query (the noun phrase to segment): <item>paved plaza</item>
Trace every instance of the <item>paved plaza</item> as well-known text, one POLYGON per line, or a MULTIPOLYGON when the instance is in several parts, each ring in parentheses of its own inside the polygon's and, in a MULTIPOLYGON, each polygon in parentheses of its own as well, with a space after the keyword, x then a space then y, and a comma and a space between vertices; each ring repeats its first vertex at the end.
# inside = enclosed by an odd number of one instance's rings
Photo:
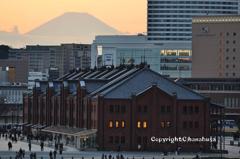
MULTIPOLYGON (((57 159, 73 159, 71 158, 78 159, 101 159, 103 154, 107 155, 107 156, 111 154, 114 158, 115 159, 118 154, 123 154, 124 158, 127 159, 144 159, 164 159, 184 159, 191 159, 195 157, 197 153, 182 153, 181 155, 177 155, 173 153, 169 154, 168 156, 164 156, 162 153, 158 152, 111 152, 89 151, 80 151, 74 148, 69 147, 65 146, 64 148, 65 150, 62 155, 57 154, 57 159)), ((17 143, 13 143, 13 149, 10 151, 8 151, 8 145, 9 140, 1 139, 0 140, 0 155, 1 159, 11 159, 9 158, 15 159, 16 151, 17 151, 21 148, 25 150, 26 154, 25 153, 25 158, 30 158, 30 153, 28 150, 28 145, 26 142, 18 141, 17 143)), ((49 158, 49 152, 54 150, 52 148, 44 146, 44 152, 41 152, 40 146, 36 144, 32 144, 32 152, 36 152, 37 155, 36 155, 38 159, 45 159, 49 158)), ((236 146, 230 146, 229 144, 231 139, 230 138, 226 138, 226 144, 225 148, 229 151, 229 154, 223 156, 227 157, 238 158, 240 159, 240 155, 239 152, 240 147, 236 146)), ((219 157, 222 155, 218 154, 200 154, 201 157, 219 157)))

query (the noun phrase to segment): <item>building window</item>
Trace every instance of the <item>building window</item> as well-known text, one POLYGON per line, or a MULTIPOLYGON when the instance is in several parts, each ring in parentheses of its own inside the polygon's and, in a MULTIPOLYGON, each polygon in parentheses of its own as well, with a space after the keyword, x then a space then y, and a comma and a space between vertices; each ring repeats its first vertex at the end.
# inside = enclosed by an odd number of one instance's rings
POLYGON ((226 68, 229 68, 229 65, 226 65, 226 68))
POLYGON ((226 60, 230 59, 228 58, 230 57, 226 57, 226 60))
POLYGON ((165 106, 161 106, 161 113, 165 113, 165 106))
POLYGON ((138 121, 137 124, 137 128, 141 128, 141 121, 138 121))
POLYGON ((115 144, 118 144, 119 142, 119 136, 115 136, 115 144))
POLYGON ((187 114, 187 106, 183 106, 183 113, 186 114, 187 114))
POLYGON ((117 105, 116 108, 116 113, 119 113, 120 111, 120 105, 117 105))
POLYGON ((237 58, 233 57, 233 61, 234 60, 237 58))
POLYGON ((234 76, 237 74, 233 73, 233 77, 234 76))
POLYGON ((226 35, 229 36, 229 32, 227 32, 226 35))
POLYGON ((141 105, 138 105, 138 113, 141 113, 141 105))
POLYGON ((189 109, 189 113, 192 114, 193 114, 193 106, 190 106, 189 109))
POLYGON ((229 41, 227 39, 226 44, 229 44, 229 41))
POLYGON ((189 123, 189 128, 193 128, 193 122, 191 120, 189 123))
POLYGON ((114 111, 114 106, 112 105, 109 106, 109 110, 112 114, 114 111))
POLYGON ((233 40, 233 44, 236 44, 236 42, 237 41, 233 40))
POLYGON ((233 36, 236 36, 238 34, 235 32, 234 31, 233 36))
POLYGON ((144 109, 144 113, 147 113, 148 112, 148 108, 145 104, 144 109))
POLYGON ((116 128, 119 128, 119 121, 116 121, 115 124, 116 128))
POLYGON ((113 141, 113 136, 110 136, 109 139, 109 143, 111 143, 112 145, 113 141))
POLYGON ((227 47, 226 52, 229 52, 229 49, 227 47))
POLYGON ((199 112, 199 107, 197 105, 195 108, 195 113, 198 114, 199 112))
POLYGON ((147 144, 147 136, 144 136, 143 139, 143 143, 146 144, 147 144))
POLYGON ((194 125, 196 127, 194 128, 199 128, 199 122, 197 120, 194 125))
POLYGON ((113 121, 109 121, 109 125, 108 123, 109 127, 108 125, 109 128, 113 128, 113 121))
POLYGON ((235 64, 233 64, 233 68, 235 68, 235 64))
POLYGON ((160 124, 161 128, 165 128, 165 122, 161 122, 160 124))
POLYGON ((148 126, 147 121, 144 121, 143 123, 143 127, 145 130, 148 126))
POLYGON ((121 107, 121 112, 124 114, 126 111, 126 106, 124 105, 122 106, 121 107))
POLYGON ((183 123, 183 128, 187 128, 187 122, 185 120, 183 123))
POLYGON ((121 136, 121 144, 125 144, 125 136, 121 136))
POLYGON ((236 48, 233 48, 233 52, 236 52, 236 48))
POLYGON ((171 127, 171 122, 167 121, 169 122, 166 122, 166 127, 169 128, 171 127))
POLYGON ((140 144, 141 144, 142 141, 141 136, 138 136, 137 139, 137 143, 140 144))
POLYGON ((125 121, 121 121, 121 127, 124 128, 125 128, 125 121))
POLYGON ((167 106, 167 113, 170 113, 171 111, 171 106, 167 106))

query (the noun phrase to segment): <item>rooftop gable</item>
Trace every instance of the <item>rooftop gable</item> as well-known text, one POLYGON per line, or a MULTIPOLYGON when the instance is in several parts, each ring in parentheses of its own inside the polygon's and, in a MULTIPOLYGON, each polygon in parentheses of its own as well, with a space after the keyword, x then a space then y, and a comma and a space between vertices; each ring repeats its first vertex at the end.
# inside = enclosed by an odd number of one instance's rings
POLYGON ((206 98, 205 97, 191 90, 168 79, 153 71, 148 68, 145 68, 140 71, 117 83, 101 92, 99 93, 106 98, 113 99, 130 99, 133 94, 138 94, 146 90, 153 85, 155 85, 160 89, 168 94, 172 96, 176 94, 177 95, 177 99, 182 100, 203 100, 206 98))

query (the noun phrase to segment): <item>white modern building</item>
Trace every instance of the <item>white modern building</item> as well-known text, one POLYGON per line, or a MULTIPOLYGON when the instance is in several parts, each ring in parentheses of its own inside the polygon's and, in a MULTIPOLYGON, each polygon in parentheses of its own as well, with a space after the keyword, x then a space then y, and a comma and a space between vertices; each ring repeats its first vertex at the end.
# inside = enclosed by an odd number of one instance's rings
POLYGON ((118 35, 114 36, 96 36, 95 40, 93 42, 91 50, 91 68, 98 67, 102 67, 97 63, 98 59, 97 59, 100 54, 102 58, 102 64, 100 65, 106 66, 110 66, 112 65, 116 67, 122 64, 140 64, 141 62, 145 62, 149 64, 151 69, 156 70, 154 71, 160 72, 160 48, 147 40, 147 37, 144 35, 118 35))
POLYGON ((155 42, 153 43, 158 43, 173 42, 171 43, 180 42, 186 42, 186 45, 191 44, 192 36, 192 17, 198 16, 215 15, 236 15, 240 13, 240 0, 148 0, 148 14, 147 23, 148 40, 155 42))
POLYGON ((92 48, 91 56, 92 60, 91 67, 111 66, 112 65, 116 67, 122 64, 128 65, 129 64, 139 64, 145 62, 150 65, 151 69, 163 75, 176 78, 181 77, 191 77, 191 67, 192 69, 191 61, 192 57, 191 46, 186 47, 186 46, 179 43, 176 44, 166 43, 160 45, 154 44, 151 41, 147 40, 147 36, 141 35, 123 35, 119 36, 96 36, 95 40, 93 41, 92 48), (97 63, 99 54, 101 59, 101 64, 97 63))

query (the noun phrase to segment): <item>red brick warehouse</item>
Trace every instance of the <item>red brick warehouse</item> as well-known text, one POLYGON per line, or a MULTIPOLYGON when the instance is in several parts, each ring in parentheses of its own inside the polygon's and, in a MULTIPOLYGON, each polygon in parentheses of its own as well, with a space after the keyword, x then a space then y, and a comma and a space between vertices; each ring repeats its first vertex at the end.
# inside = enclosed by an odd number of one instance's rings
POLYGON ((97 147, 102 150, 122 150, 133 151, 137 150, 156 151, 173 151, 180 147, 185 151, 198 151, 203 148, 208 151, 211 146, 209 142, 182 143, 165 143, 163 144, 150 141, 152 137, 181 137, 185 136, 196 137, 210 137, 210 109, 211 105, 209 99, 154 72, 144 65, 135 67, 129 67, 123 66, 116 68, 112 68, 86 71, 76 70, 55 81, 45 81, 36 82, 33 93, 25 96, 24 109, 24 121, 26 124, 26 130, 35 129, 54 135, 60 135, 64 143, 68 144, 70 143, 80 149, 88 147, 97 147))

